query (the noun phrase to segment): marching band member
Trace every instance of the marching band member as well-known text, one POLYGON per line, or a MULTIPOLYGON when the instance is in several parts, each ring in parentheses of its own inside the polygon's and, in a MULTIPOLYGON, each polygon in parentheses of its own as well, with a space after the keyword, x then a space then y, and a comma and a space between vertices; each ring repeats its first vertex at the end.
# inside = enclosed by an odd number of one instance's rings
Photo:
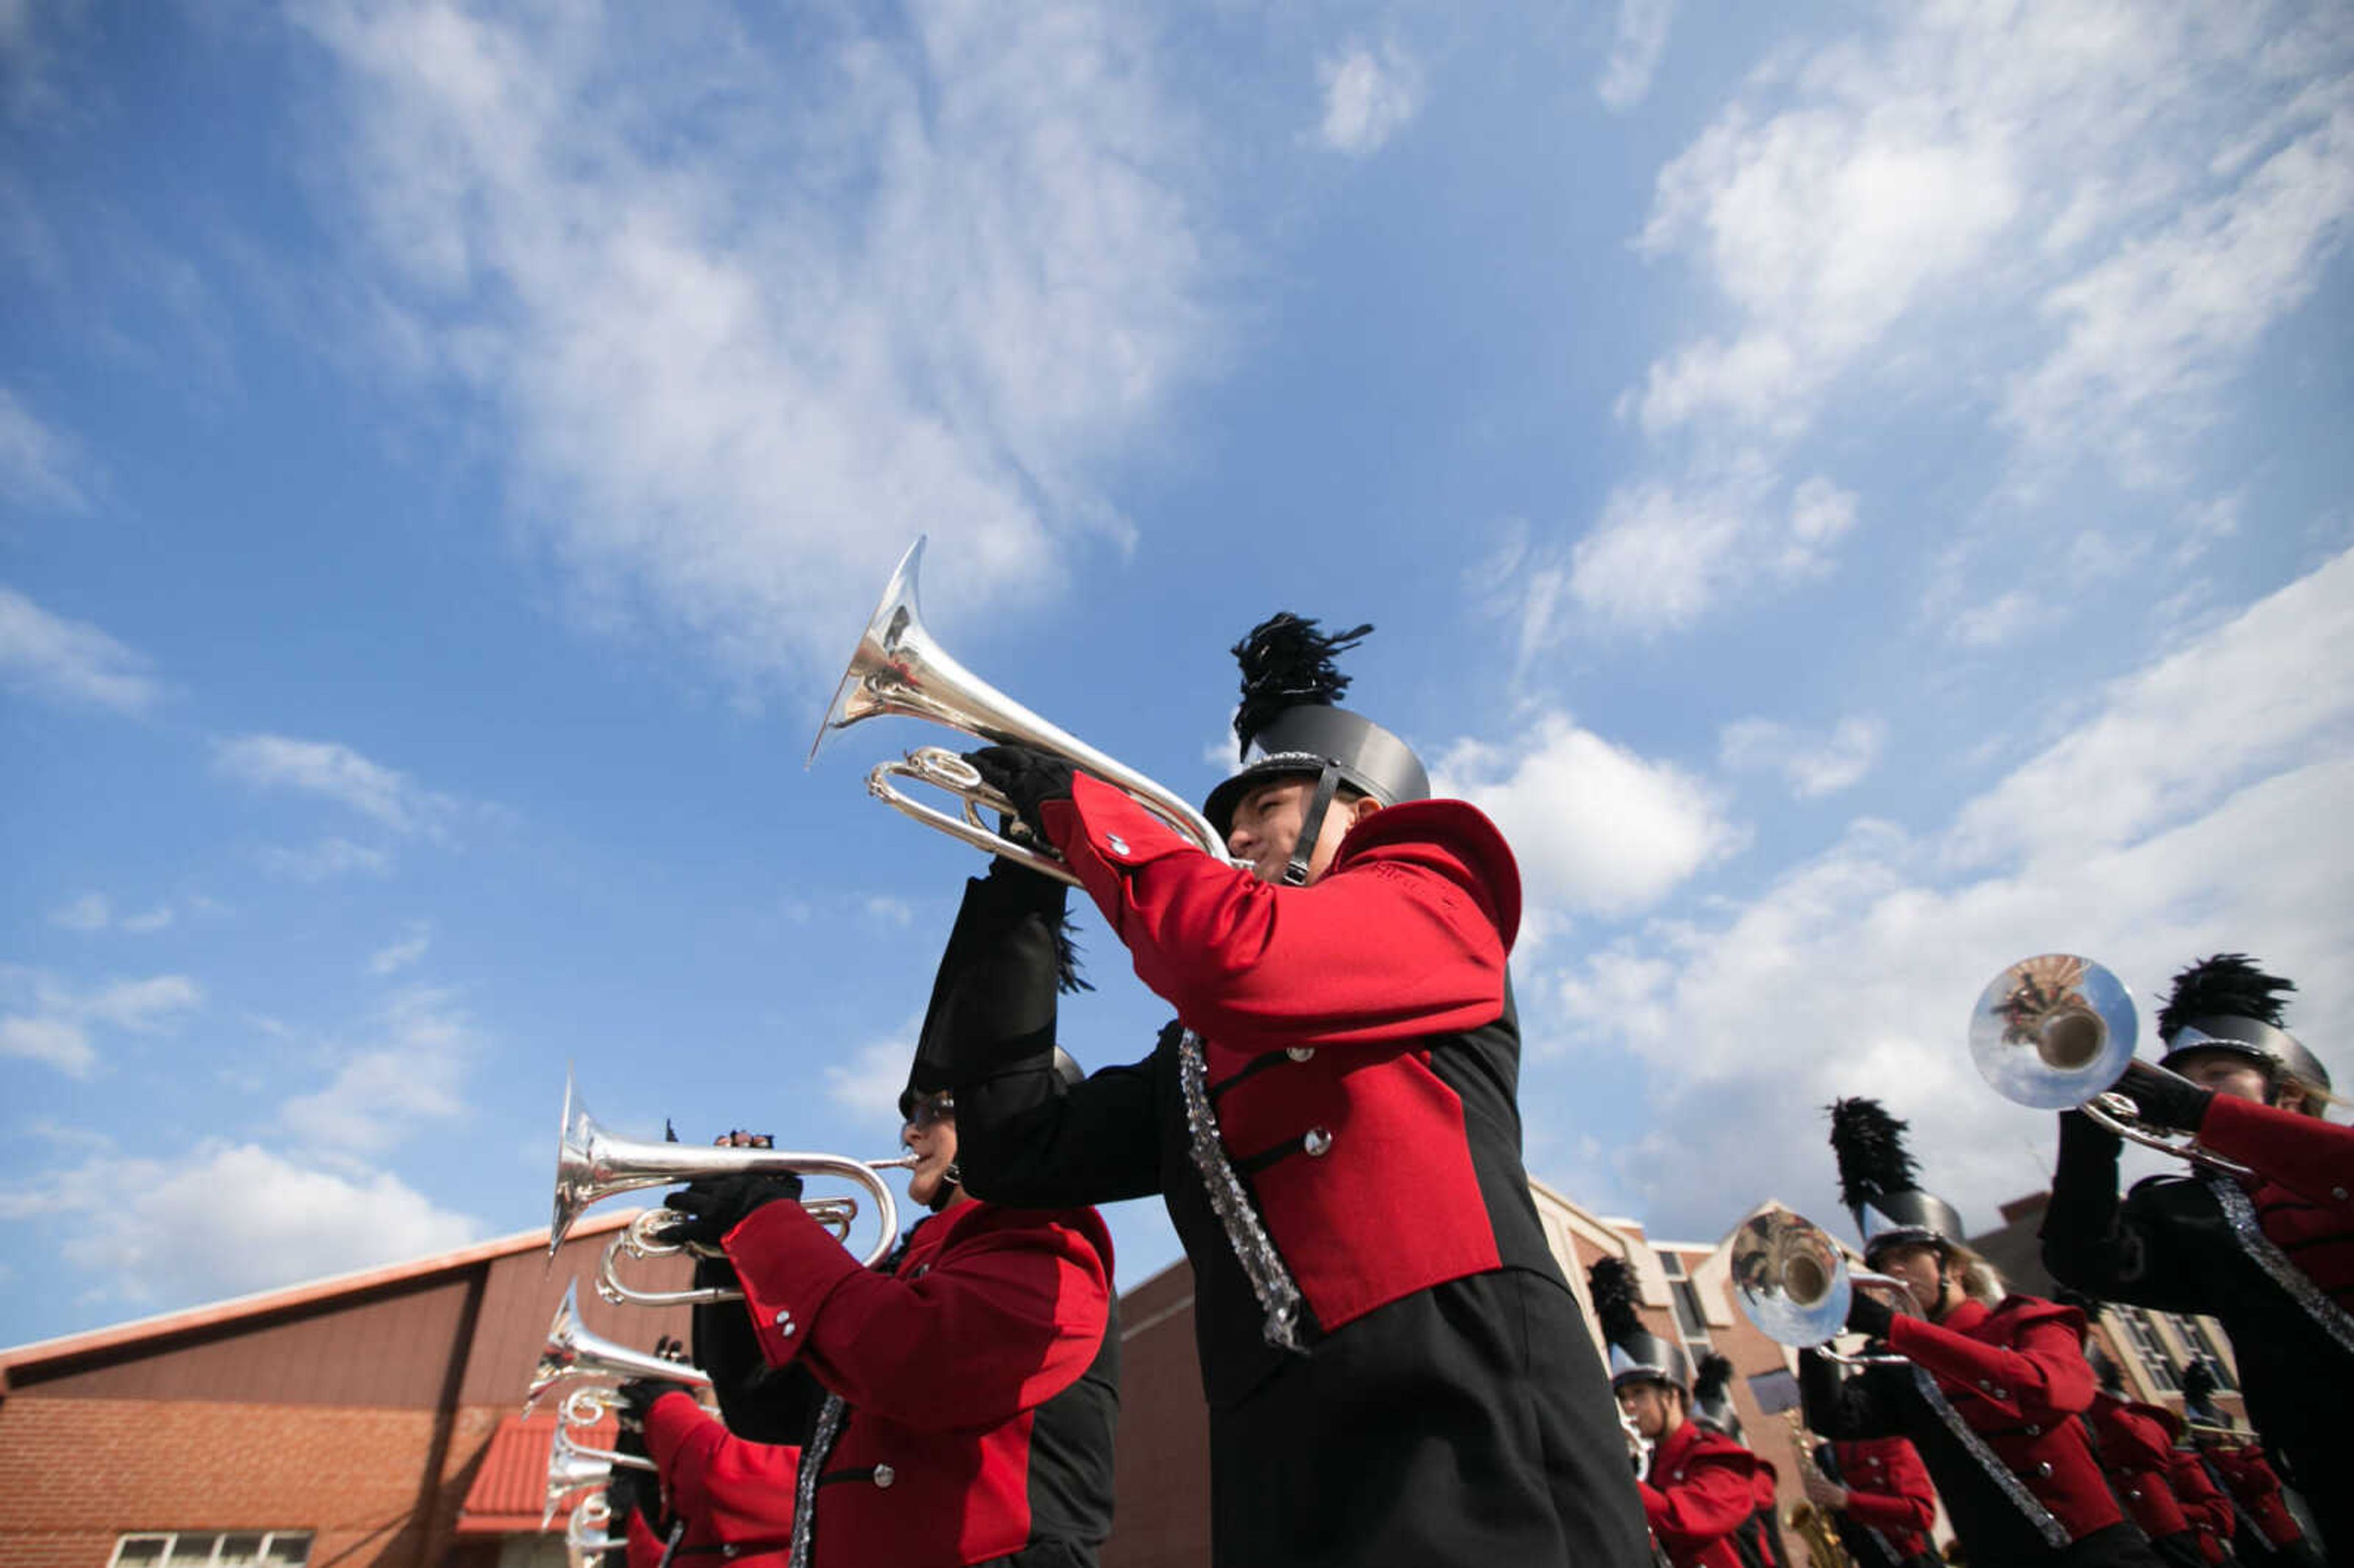
POLYGON ((991 747, 969 759, 1077 876, 1148 985, 1178 1012, 1150 1057, 1064 1090, 1046 1070, 1043 1043, 951 1064, 974 1188, 1000 1202, 1060 1203, 1162 1195, 1194 1270, 1197 1348, 1210 1413, 1214 1559, 1233 1568, 1386 1563, 1642 1564, 1648 1546, 1619 1430, 1576 1304, 1544 1238, 1520 1157, 1519 1033, 1505 970, 1521 909, 1517 866, 1494 826, 1465 802, 1430 799, 1424 768, 1401 739, 1333 704, 1348 684, 1331 659, 1368 628, 1329 638, 1288 614, 1261 624, 1240 647, 1246 697, 1235 723, 1248 763, 1210 794, 1204 811, 1244 867, 1206 853, 1122 791, 1025 747, 991 747))
POLYGON ((1814 1469, 1803 1479, 1808 1500, 1830 1518, 1848 1553, 1859 1568, 1934 1568, 1939 1562, 1929 1536, 1936 1516, 1937 1493, 1912 1442, 1899 1436, 1820 1442, 1814 1457, 1814 1469))
POLYGON ((2239 1558, 2253 1568, 2318 1568, 2323 1558, 2285 1501, 2281 1482, 2258 1443, 2241 1440, 2230 1417, 2211 1404, 2216 1385, 2213 1373, 2203 1361, 2195 1361, 2183 1372, 2182 1391, 2197 1467, 2226 1498, 2232 1516, 2232 1540, 2239 1558))
POLYGON ((2062 1113, 2059 1161, 2042 1232, 2044 1263, 2054 1277, 2105 1298, 2219 1319, 2232 1338, 2250 1416, 2316 1513, 2322 1534, 2354 1560, 2354 1496, 2340 1483, 2354 1471, 2354 1440, 2338 1412, 2354 1388, 2354 1128, 2320 1120, 2330 1084, 2326 1068, 2280 1024, 2285 980, 2262 972, 2243 955, 2221 954, 2179 973, 2158 1024, 2168 1050, 2158 1065, 2135 1062, 2119 1086, 2149 1121, 2195 1133, 2200 1145, 2253 1171, 2245 1180, 2217 1171, 2147 1179, 2118 1202, 2118 1139, 2079 1112, 2062 1113))
MULTIPOLYGON (((1782 1535, 1778 1512, 1779 1473, 1769 1460, 1751 1450, 1753 1467, 1753 1509, 1751 1518, 1737 1533, 1737 1547, 1749 1568, 1793 1568, 1793 1562, 1782 1535)), ((1691 1393, 1691 1419, 1710 1430, 1747 1449, 1742 1424, 1731 1396, 1730 1383, 1734 1369, 1729 1358, 1712 1351, 1701 1358, 1691 1393)))
POLYGON ((1758 1561, 1752 1526, 1756 1504, 1755 1456, 1738 1443, 1692 1417, 1692 1376, 1684 1351, 1643 1329, 1636 1307, 1635 1287, 1623 1259, 1605 1256, 1588 1268, 1589 1287, 1607 1341, 1613 1393, 1643 1440, 1651 1446, 1639 1492, 1647 1523, 1673 1568, 1753 1568, 1758 1561))
POLYGON ((2221 1548, 2231 1536, 2231 1504, 2211 1485, 2186 1495, 2177 1478, 2178 1443, 2185 1429, 2181 1416, 2165 1407, 2125 1399, 2120 1370, 2105 1359, 2100 1370, 2103 1385, 2087 1414, 2101 1461, 2121 1502, 2161 1561, 2174 1568, 2214 1568, 2229 1556, 2221 1548))
POLYGON ((2095 1381, 2082 1350, 2083 1314, 2036 1298, 2003 1295, 1991 1269, 1964 1245, 1959 1213, 1914 1184, 1914 1165, 1902 1139, 1905 1126, 1872 1100, 1846 1099, 1830 1107, 1842 1192, 1864 1238, 1866 1266, 1903 1282, 1903 1311, 1859 1287, 1847 1324, 1913 1364, 1872 1366, 1862 1377, 1842 1380, 1827 1357, 1802 1351, 1801 1374, 1808 1425, 1832 1438, 1901 1433, 1912 1437, 1940 1492, 1967 1560, 1975 1563, 2131 1564, 2149 1568, 2158 1562, 2107 1489, 2079 1415, 2091 1406, 2095 1381))
MULTIPOLYGON (((954 1099, 926 1078, 919 1055, 952 1038, 991 1041, 1054 1019, 1060 910, 1002 917, 1002 887, 976 883, 945 952, 902 1108, 904 1143, 917 1158, 908 1195, 932 1211, 887 1265, 867 1271, 798 1203, 798 1181, 749 1174, 695 1184, 669 1201, 691 1219, 674 1229, 680 1239, 720 1243, 747 1295, 742 1307, 769 1367, 805 1367, 829 1395, 801 1453, 794 1494, 791 1568, 1002 1564, 1030 1568, 1090 1568, 1109 1530, 1118 1353, 1111 1242, 1098 1215, 1083 1206, 1020 1211, 977 1201, 962 1188, 954 1099)), ((684 1401, 665 1396, 651 1407, 650 1444, 673 1422, 693 1425, 684 1401)))
POLYGON ((686 1385, 654 1379, 633 1379, 621 1384, 623 1452, 642 1451, 657 1465, 655 1473, 619 1469, 609 1496, 616 1520, 626 1520, 629 1568, 686 1568, 701 1557, 721 1558, 734 1568, 788 1568, 800 1448, 739 1439, 701 1406, 686 1385))

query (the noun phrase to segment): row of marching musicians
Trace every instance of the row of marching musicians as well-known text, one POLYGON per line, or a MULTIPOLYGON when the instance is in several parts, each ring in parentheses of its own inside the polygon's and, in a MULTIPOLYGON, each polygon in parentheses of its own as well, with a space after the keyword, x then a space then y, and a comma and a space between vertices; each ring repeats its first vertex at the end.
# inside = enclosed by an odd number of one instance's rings
MULTIPOLYGON (((743 1299, 701 1309, 695 1349, 721 1409, 715 1422, 655 1364, 619 1393, 634 1481, 572 1533, 584 1551, 626 1541, 639 1563, 764 1553, 792 1566, 1091 1563, 1108 1529, 1116 1347, 1108 1238, 1088 1204, 1159 1195, 1193 1264, 1196 1345, 1209 1418, 1212 1561, 1234 1568, 1390 1563, 1645 1566, 1655 1561, 1622 1425, 1577 1299, 1549 1245, 1520 1155, 1519 1032, 1505 971, 1521 910, 1514 859, 1492 823, 1465 802, 1432 799, 1424 766, 1398 736, 1336 704, 1349 682, 1333 661, 1370 628, 1331 635, 1288 613, 1261 623, 1241 642, 1243 765, 1197 810, 986 693, 985 747, 963 757, 929 749, 885 769, 962 792, 990 873, 970 882, 940 964, 904 1102, 915 1199, 936 1207, 897 1258, 862 1267, 776 1173, 710 1175, 669 1200, 684 1234, 743 1299), (1076 885, 1093 902, 1143 981, 1178 1014, 1144 1060, 1077 1077, 1055 1046, 1066 898, 1076 885)), ((942 717, 941 686, 974 684, 923 641, 909 556, 871 624, 830 726, 877 711, 942 717)))
MULTIPOLYGON (((2354 1442, 2344 1414, 2354 1387, 2354 1129, 2327 1121, 2327 1072, 2281 1024, 2280 992, 2293 988, 2235 954, 2203 960, 2179 974, 2158 1022, 2163 1052, 2156 1065, 2133 1056, 2136 1020, 2121 983, 2089 959, 2049 954, 2011 967, 1987 990, 1973 1018, 1973 1050, 1985 1074, 2012 1097, 2061 1111, 2059 1169, 2041 1232, 2043 1263, 2064 1286, 2054 1301, 2007 1292, 1992 1268, 1967 1245, 1957 1212, 1923 1186, 1901 1122, 1875 1100, 1846 1098, 1829 1108, 1842 1197, 1856 1221, 1865 1271, 1853 1270, 1828 1234, 1770 1203, 1744 1221, 1730 1252, 1735 1298, 1768 1336, 1798 1349, 1803 1416, 1850 1484, 1809 1475, 1808 1498, 1832 1513, 1838 1541, 1812 1548, 1815 1563, 1930 1562, 1922 1531, 1942 1499, 1958 1560, 1978 1563, 2181 1564, 2354 1563, 2354 1442), (2215 1317, 2230 1336, 2255 1437, 2238 1431, 2212 1403, 2214 1374, 2197 1360, 2185 1371, 2182 1410, 2133 1400, 2089 1332, 2105 1302, 2215 1317), (2118 1147, 2128 1137, 2190 1159, 2195 1173, 2153 1177, 2119 1196, 2118 1147), (1857 1459, 1872 1467, 1874 1485, 1855 1487, 1857 1459), (2283 1474, 2306 1517, 2284 1504, 2283 1474), (1888 1444, 1869 1458, 1846 1443, 1888 1444)), ((1688 1443, 1691 1474, 1740 1467, 1723 1440, 1688 1443)), ((1720 1478, 1718 1524, 1734 1512, 1734 1488, 1720 1478)), ((1639 1330, 1613 1335, 1641 1362, 1639 1330)))

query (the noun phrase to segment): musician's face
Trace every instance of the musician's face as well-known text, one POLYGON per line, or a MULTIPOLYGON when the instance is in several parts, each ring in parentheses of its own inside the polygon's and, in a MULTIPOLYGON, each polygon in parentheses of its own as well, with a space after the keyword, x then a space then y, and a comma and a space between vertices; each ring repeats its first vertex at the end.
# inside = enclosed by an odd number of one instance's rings
POLYGON ((919 1159, 911 1174, 908 1188, 909 1199, 917 1205, 929 1207, 949 1185, 946 1171, 957 1159, 958 1141, 954 1117, 945 1117, 918 1125, 912 1121, 903 1126, 902 1141, 919 1159))
MULTIPOLYGON (((1271 779, 1246 792, 1235 807, 1227 838, 1229 854, 1247 863, 1260 881, 1280 883, 1297 845, 1307 810, 1319 782, 1312 775, 1271 779)), ((1328 808, 1309 867, 1308 881, 1312 884, 1331 865, 1351 826, 1379 807, 1371 798, 1358 797, 1348 800, 1336 799, 1328 808)))
POLYGON ((1681 1422, 1681 1409, 1677 1393, 1665 1383, 1638 1379, 1619 1385, 1616 1396, 1622 1410, 1630 1417, 1642 1438, 1655 1443, 1670 1434, 1681 1422))
POLYGON ((2264 1104, 2270 1086, 2268 1077, 2259 1065, 2237 1053, 2216 1051, 2193 1052, 2178 1063, 2174 1070, 2193 1083, 2216 1093, 2264 1104))
POLYGON ((1903 1281, 1920 1314, 1934 1318, 1942 1312, 1946 1277, 1940 1266, 1940 1254, 1935 1247, 1924 1244, 1906 1244, 1888 1249, 1872 1266, 1875 1270, 1903 1281))

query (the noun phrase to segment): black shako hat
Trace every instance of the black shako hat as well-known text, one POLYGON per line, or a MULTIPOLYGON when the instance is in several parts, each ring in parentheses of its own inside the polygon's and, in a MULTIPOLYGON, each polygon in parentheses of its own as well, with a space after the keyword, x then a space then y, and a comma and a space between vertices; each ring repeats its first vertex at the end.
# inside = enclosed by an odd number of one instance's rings
POLYGON ((1234 721, 1243 767, 1214 789, 1204 804, 1204 815, 1222 836, 1231 832, 1233 813, 1242 796, 1263 780, 1308 775, 1319 779, 1285 882, 1303 883, 1323 818, 1338 788, 1344 783, 1386 806, 1429 797, 1427 772, 1410 747, 1378 724, 1335 705, 1352 681, 1336 665, 1333 656, 1357 645, 1373 628, 1367 623, 1331 635, 1320 632, 1318 621, 1285 611, 1263 620, 1231 650, 1241 669, 1241 701, 1234 721))
POLYGON ((1659 1382, 1691 1393, 1691 1376, 1689 1359, 1681 1347, 1643 1329, 1638 1313, 1635 1284, 1628 1265, 1620 1257, 1604 1256, 1588 1268, 1588 1282, 1597 1320, 1609 1348, 1608 1365, 1614 1391, 1632 1381, 1659 1382))
POLYGON ((1889 1248, 1911 1243, 1962 1247, 1967 1241, 1960 1215, 1951 1205, 1917 1186, 1917 1168, 1903 1141, 1909 1124, 1890 1115, 1877 1100, 1852 1097, 1836 1101, 1828 1108, 1831 1123, 1830 1139, 1839 1168, 1842 1201, 1855 1219, 1868 1266, 1889 1248))
POLYGON ((2171 1070, 2194 1053, 2222 1052, 2245 1057, 2263 1068, 2270 1079, 2285 1074, 2326 1093, 2332 1086, 2328 1072, 2313 1054, 2283 1027, 2284 994, 2297 989, 2293 981, 2264 972, 2244 954, 2225 953, 2206 958, 2178 972, 2158 1019, 2158 1032, 2168 1048, 2159 1065, 2171 1070))

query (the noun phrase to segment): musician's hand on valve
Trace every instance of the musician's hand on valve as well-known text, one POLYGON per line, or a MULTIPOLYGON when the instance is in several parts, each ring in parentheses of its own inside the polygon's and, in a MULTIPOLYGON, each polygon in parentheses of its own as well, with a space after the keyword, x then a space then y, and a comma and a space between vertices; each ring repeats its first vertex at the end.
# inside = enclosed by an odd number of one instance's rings
POLYGON ((1844 1510, 1850 1502, 1847 1489, 1817 1474, 1808 1474, 1803 1478, 1804 1489, 1808 1500, 1819 1509, 1829 1510, 1844 1510))
POLYGON ((2194 1132, 2200 1125, 2215 1094, 2168 1070, 2137 1059, 2127 1065, 2115 1088, 2134 1101, 2142 1118, 2166 1128, 2194 1132))
POLYGON ((1876 1339, 1885 1338, 1896 1315, 1893 1308, 1874 1295, 1859 1287, 1852 1294, 1846 1321, 1848 1330, 1876 1339))
POLYGON ((693 1397, 693 1390, 687 1383, 661 1378, 633 1378, 621 1383, 617 1389, 617 1419, 623 1436, 643 1433, 648 1414, 658 1401, 673 1393, 685 1393, 693 1397))
POLYGON ((1050 800, 1069 799, 1072 793, 1074 768, 1065 760, 1031 747, 1017 746, 989 746, 963 755, 980 775, 983 783, 1006 798, 1042 843, 1048 842, 1042 808, 1050 800))
POLYGON ((738 1173, 700 1180, 667 1197, 664 1206, 685 1217, 669 1227, 669 1235, 678 1242, 716 1245, 751 1213, 773 1202, 799 1202, 804 1186, 799 1175, 786 1172, 770 1173, 738 1173))

